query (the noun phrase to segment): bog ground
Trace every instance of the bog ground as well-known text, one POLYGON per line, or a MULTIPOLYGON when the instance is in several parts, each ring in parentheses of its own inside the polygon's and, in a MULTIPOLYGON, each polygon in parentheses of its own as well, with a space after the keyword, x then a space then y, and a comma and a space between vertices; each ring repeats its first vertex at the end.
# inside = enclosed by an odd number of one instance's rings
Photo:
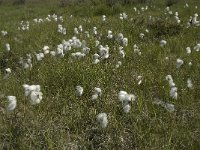
POLYGON ((0 127, 0 149, 64 149, 68 150, 85 149, 112 149, 121 150, 144 149, 192 149, 196 150, 200 148, 200 35, 200 17, 200 1, 196 0, 174 2, 168 7, 163 0, 149 1, 145 3, 136 2, 128 5, 117 3, 112 6, 108 6, 104 3, 99 1, 61 5, 58 1, 36 1, 30 0, 23 4, 12 4, 12 0, 3 2, 0 6, 0 127))

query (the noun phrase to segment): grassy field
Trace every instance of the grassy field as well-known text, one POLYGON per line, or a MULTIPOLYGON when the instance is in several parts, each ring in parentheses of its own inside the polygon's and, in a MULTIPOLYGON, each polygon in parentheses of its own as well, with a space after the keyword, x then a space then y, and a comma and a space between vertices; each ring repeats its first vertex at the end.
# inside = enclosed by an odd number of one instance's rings
POLYGON ((7 1, 0 6, 0 31, 8 32, 1 32, 0 39, 0 149, 25 149, 59 149, 73 150, 80 149, 103 149, 127 150, 138 149, 182 149, 191 149, 198 150, 200 146, 200 46, 200 20, 196 14, 200 14, 200 0, 180 1, 168 8, 163 1, 159 0, 149 3, 137 3, 125 6, 117 4, 111 8, 103 4, 93 5, 84 4, 60 7, 57 1, 30 1, 24 5, 13 5, 7 1), (77 90, 77 86, 81 86, 84 92, 77 90), (95 92, 95 87, 99 87, 101 92, 95 92), (40 85, 40 89, 33 85, 40 85), (104 21, 102 15, 106 16, 104 21), (192 21, 189 20, 192 15, 192 21), (108 34, 109 30, 113 32, 108 34))

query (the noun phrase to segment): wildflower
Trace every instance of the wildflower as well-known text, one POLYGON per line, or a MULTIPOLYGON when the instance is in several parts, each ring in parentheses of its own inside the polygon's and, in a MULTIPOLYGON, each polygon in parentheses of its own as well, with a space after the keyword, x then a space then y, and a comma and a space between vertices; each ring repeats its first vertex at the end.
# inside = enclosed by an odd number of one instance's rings
POLYGON ((176 62, 176 67, 177 69, 181 67, 183 64, 184 63, 183 60, 182 60, 178 58, 176 62))
POLYGON ((97 115, 97 120, 99 124, 102 128, 106 128, 108 123, 107 114, 105 113, 101 113, 97 115))
POLYGON ((76 96, 80 96, 78 97, 82 96, 83 92, 83 87, 79 86, 76 86, 75 92, 76 96))
POLYGON ((7 110, 10 111, 11 111, 15 109, 17 105, 17 101, 15 96, 8 96, 5 98, 7 98, 9 105, 8 103, 7 110))

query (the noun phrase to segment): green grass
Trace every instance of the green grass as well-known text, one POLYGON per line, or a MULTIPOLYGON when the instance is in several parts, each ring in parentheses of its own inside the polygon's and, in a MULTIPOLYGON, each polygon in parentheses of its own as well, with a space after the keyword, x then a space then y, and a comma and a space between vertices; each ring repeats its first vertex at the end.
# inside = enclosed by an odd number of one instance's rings
POLYGON ((196 44, 200 42, 200 32, 199 27, 186 28, 189 17, 195 13, 200 13, 200 9, 194 9, 195 5, 200 6, 198 1, 193 0, 189 3, 189 8, 184 9, 184 2, 179 2, 171 7, 173 12, 178 11, 181 21, 180 25, 176 24, 173 17, 169 17, 169 21, 165 20, 165 6, 163 2, 149 4, 149 9, 139 14, 134 12, 133 7, 147 6, 143 4, 136 4, 129 6, 116 6, 112 9, 102 4, 91 8, 86 5, 61 8, 53 2, 33 3, 17 6, 13 6, 8 3, 0 6, 0 30, 7 30, 9 34, 5 37, 0 36, 0 58, 1 62, 0 85, 0 149, 120 149, 190 149, 197 150, 200 146, 200 93, 200 61, 199 63, 200 53, 193 51, 189 56, 184 49, 189 46, 193 49, 196 44), (33 52, 39 52, 47 44, 52 51, 56 49, 57 45, 61 43, 63 39, 67 40, 73 37, 73 28, 83 25, 83 30, 91 32, 96 25, 98 33, 102 34, 101 44, 110 46, 110 57, 96 65, 92 64, 92 56, 98 50, 95 46, 96 37, 92 36, 88 39, 83 32, 77 36, 80 40, 84 40, 91 49, 90 54, 80 60, 71 59, 70 53, 78 50, 74 49, 62 58, 47 56, 39 63, 36 59, 33 52), (39 105, 30 105, 28 98, 24 96, 23 84, 39 84, 43 93, 43 99, 39 105), (114 35, 121 33, 130 40, 128 46, 124 48, 127 56, 123 59, 119 57, 118 50, 119 44, 106 38, 108 30, 112 30, 114 35), (120 90, 124 90, 137 96, 136 102, 131 102, 131 109, 128 115, 124 113, 117 95, 120 90), (38 24, 33 23, 33 18, 44 18, 49 14, 53 13, 64 16, 64 22, 54 22, 38 24), (33 67, 30 71, 22 69, 17 63, 20 57, 25 57, 28 53, 33 54, 33 67), (169 86, 165 78, 167 74, 171 74, 178 89, 178 100, 169 97, 169 86), (171 113, 162 107, 152 103, 155 97, 167 102, 174 104, 176 111, 171 113), (17 99, 17 108, 11 112, 6 112, 7 102, 5 96, 14 95, 17 99), (108 126, 104 129, 99 127, 96 117, 101 112, 108 113, 108 126), (102 96, 95 102, 91 102, 92 90, 98 86, 102 89, 102 96), (16 29, 22 20, 30 22, 30 31, 20 31, 16 29), (79 99, 75 95, 75 88, 78 84, 84 87, 84 93, 79 99), (61 24, 68 30, 66 35, 57 33, 57 24, 61 24), (4 79, 4 70, 8 67, 12 69, 12 74, 8 79, 4 79), (184 59, 184 64, 180 69, 176 69, 176 58, 184 59), (139 56, 132 51, 135 43, 140 49, 143 55, 139 56), (192 78, 194 90, 187 89, 187 78, 192 78), (6 42, 11 45, 11 53, 7 56, 4 51, 6 42), (121 21, 118 15, 126 11, 129 20, 121 21), (161 18, 161 22, 149 22, 149 15, 156 18, 161 18), (162 48, 158 43, 164 38, 168 44, 162 48), (137 78, 140 74, 143 78, 142 85, 137 85, 137 78), (107 15, 107 21, 102 24, 101 17, 102 13, 107 15), (115 65, 120 60, 123 65, 116 69, 115 65), (140 39, 139 33, 145 33, 144 39, 140 39), (187 65, 191 60, 193 64, 192 68, 187 65), (169 57, 169 61, 165 61, 165 57, 169 57), (144 32, 147 27, 149 33, 144 32), (70 20, 69 15, 74 15, 70 20))

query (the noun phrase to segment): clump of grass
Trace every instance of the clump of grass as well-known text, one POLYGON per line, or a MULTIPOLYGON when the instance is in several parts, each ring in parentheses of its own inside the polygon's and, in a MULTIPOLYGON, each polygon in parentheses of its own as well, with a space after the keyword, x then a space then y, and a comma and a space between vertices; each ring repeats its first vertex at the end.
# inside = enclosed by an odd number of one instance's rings
POLYGON ((26 3, 26 0, 15 0, 13 3, 13 5, 22 5, 26 3))
POLYGON ((161 18, 157 19, 148 23, 148 28, 153 30, 154 34, 155 37, 168 36, 172 36, 180 34, 183 30, 183 27, 179 24, 172 20, 160 19, 161 18))
POLYGON ((165 0, 165 5, 170 7, 171 6, 177 3, 179 1, 175 0, 165 0))

